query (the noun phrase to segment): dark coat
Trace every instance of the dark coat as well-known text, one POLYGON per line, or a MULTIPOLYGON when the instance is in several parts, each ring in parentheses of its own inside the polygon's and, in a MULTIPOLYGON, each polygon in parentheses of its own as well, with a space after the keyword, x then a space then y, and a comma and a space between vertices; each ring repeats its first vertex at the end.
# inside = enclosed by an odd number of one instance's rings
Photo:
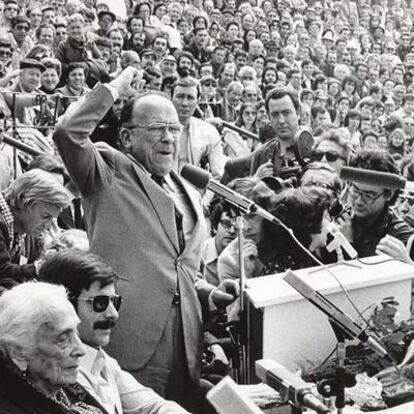
MULTIPOLYGON (((19 265, 20 251, 13 254, 12 255, 9 249, 10 241, 7 229, 4 223, 0 221, 0 278, 10 278, 21 281, 33 279, 36 275, 34 264, 29 264, 19 265)), ((28 263, 32 263, 35 259, 35 252, 34 241, 30 238, 26 238, 25 250, 29 252, 24 255, 28 258, 28 263)))

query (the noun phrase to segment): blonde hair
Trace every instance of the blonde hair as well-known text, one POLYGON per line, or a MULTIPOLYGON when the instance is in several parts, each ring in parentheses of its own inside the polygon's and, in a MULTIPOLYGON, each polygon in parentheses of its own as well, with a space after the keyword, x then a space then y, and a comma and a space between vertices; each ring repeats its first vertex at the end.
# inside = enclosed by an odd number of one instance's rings
POLYGON ((41 202, 56 206, 61 209, 68 205, 73 197, 69 191, 61 184, 57 180, 51 173, 38 169, 33 169, 25 173, 12 182, 5 192, 5 198, 13 209, 27 209, 34 204, 41 202))

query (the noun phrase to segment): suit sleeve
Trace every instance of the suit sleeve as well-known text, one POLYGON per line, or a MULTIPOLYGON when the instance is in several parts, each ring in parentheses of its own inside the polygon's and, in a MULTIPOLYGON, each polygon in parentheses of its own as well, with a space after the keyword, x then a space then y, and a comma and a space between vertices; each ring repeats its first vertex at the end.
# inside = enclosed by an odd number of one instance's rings
POLYGON ((105 85, 99 85, 86 97, 71 105, 58 123, 53 136, 54 141, 65 165, 78 188, 84 196, 88 196, 101 187, 109 184, 113 178, 115 162, 115 151, 109 149, 105 151, 98 151, 98 147, 93 144, 89 137, 95 129, 100 120, 104 117, 113 104, 114 98, 110 90, 105 85))

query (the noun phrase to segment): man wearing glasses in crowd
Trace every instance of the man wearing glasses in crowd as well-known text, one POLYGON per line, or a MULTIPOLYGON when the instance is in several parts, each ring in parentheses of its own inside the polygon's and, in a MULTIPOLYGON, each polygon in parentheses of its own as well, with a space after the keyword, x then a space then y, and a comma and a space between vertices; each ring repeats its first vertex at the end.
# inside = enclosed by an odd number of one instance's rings
MULTIPOLYGON (((411 262, 410 255, 406 248, 407 243, 414 232, 391 208, 398 196, 398 191, 390 189, 384 187, 379 180, 378 184, 367 184, 359 182, 351 182, 349 188, 349 199, 352 209, 352 213, 346 213, 337 220, 343 233, 352 244, 361 258, 383 253, 401 261, 411 262)), ((399 170, 392 155, 385 151, 377 150, 362 150, 353 157, 350 163, 352 167, 400 175, 399 170)))
POLYGON ((80 369, 77 381, 87 389, 110 414, 116 414, 124 412, 138 412, 143 414, 158 413, 172 413, 183 414, 188 413, 174 402, 165 400, 149 388, 145 387, 135 380, 132 375, 122 370, 117 361, 109 356, 102 348, 109 343, 112 329, 118 320, 122 297, 116 294, 116 284, 118 277, 113 270, 96 255, 89 253, 79 255, 78 251, 67 250, 52 255, 44 262, 39 270, 39 278, 45 282, 62 285, 67 289, 69 299, 73 305, 80 319, 79 330, 79 335, 84 345, 85 354, 80 361, 80 369))

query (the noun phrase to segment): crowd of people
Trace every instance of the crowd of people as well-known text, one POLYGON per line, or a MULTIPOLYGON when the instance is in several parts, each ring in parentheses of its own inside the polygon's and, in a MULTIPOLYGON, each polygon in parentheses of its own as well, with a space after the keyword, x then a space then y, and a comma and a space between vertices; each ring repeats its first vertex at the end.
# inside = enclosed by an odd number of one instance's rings
POLYGON ((237 238, 240 212, 232 204, 209 191, 201 191, 179 175, 187 163, 208 171, 213 179, 255 202, 291 229, 299 242, 325 264, 338 260, 328 249, 330 224, 334 222, 362 258, 380 253, 413 265, 414 188, 397 189, 387 181, 343 181, 341 167, 380 172, 414 181, 414 16, 407 0, 237 0, 125 1, 126 16, 120 16, 113 0, 67 0, 61 3, 21 0, 0 0, 0 359, 0 413, 159 413, 212 412, 204 394, 231 365, 232 350, 216 327, 226 308, 228 321, 240 319, 238 302, 241 259, 247 279, 317 265, 310 255, 300 248, 283 226, 268 223, 253 210, 243 215, 243 247, 240 253, 237 238), (221 361, 220 373, 206 369, 208 352, 221 361))

